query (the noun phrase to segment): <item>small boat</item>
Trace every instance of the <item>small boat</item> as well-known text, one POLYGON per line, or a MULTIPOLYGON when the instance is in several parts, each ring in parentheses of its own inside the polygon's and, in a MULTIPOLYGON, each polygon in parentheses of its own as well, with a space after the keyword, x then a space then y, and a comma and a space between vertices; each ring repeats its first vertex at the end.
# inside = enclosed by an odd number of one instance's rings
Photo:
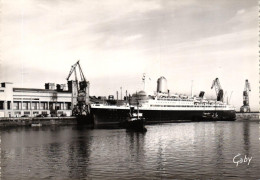
POLYGON ((123 125, 127 130, 136 131, 146 132, 148 130, 145 127, 145 119, 142 115, 142 113, 139 113, 139 110, 137 105, 137 111, 136 113, 134 107, 130 107, 129 117, 126 120, 123 125))
POLYGON ((31 124, 31 127, 41 127, 43 125, 40 123, 35 123, 31 124))

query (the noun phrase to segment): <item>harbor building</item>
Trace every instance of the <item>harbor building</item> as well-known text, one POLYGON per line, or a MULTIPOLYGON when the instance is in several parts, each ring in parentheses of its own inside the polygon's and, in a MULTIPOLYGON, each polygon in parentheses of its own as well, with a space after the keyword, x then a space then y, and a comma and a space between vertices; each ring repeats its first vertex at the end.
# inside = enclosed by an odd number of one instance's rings
POLYGON ((71 116, 73 108, 76 102, 75 100, 77 96, 77 90, 75 81, 68 81, 67 84, 59 84, 55 85, 54 83, 45 83, 45 89, 27 88, 17 88, 13 86, 13 83, 7 82, 2 82, 0 85, 0 117, 21 117, 23 116, 34 117, 38 115, 51 116, 71 116))

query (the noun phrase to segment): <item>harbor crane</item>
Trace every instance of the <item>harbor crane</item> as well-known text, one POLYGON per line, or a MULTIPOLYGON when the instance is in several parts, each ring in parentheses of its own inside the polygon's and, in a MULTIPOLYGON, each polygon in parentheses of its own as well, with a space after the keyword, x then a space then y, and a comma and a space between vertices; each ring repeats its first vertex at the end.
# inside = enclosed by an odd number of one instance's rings
POLYGON ((214 86, 215 88, 215 89, 217 97, 217 101, 219 101, 223 102, 223 90, 221 86, 218 78, 217 78, 214 80, 213 81, 211 88, 212 90, 214 86))
POLYGON ((74 72, 75 77, 75 81, 77 97, 77 102, 75 106, 73 107, 72 114, 76 116, 82 116, 89 115, 90 113, 90 109, 89 90, 89 81, 87 81, 83 73, 82 69, 78 60, 75 64, 71 66, 71 69, 67 78, 68 81, 69 79, 74 72), (80 81, 78 81, 77 72, 77 66, 80 76, 80 81))
POLYGON ((243 106, 241 106, 240 111, 241 112, 250 112, 249 99, 249 93, 251 90, 250 84, 247 78, 245 81, 245 85, 243 93, 243 106))

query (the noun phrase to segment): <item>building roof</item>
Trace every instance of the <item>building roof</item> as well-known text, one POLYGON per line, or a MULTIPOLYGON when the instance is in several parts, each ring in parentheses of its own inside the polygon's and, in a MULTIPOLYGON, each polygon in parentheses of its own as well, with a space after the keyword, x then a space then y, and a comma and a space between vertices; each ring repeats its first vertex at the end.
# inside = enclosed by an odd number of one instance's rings
POLYGON ((46 89, 29 88, 13 88, 13 92, 41 92, 46 93, 50 92, 51 93, 55 92, 60 93, 72 93, 68 91, 61 91, 46 89))

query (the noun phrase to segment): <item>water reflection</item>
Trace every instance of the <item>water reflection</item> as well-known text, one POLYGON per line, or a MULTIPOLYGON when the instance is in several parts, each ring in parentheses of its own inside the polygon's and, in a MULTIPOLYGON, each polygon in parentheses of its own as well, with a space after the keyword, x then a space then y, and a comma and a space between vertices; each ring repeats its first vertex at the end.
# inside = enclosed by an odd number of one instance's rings
POLYGON ((45 150, 45 155, 43 156, 47 157, 46 164, 49 167, 53 167, 48 170, 50 171, 46 173, 51 174, 55 174, 55 173, 60 166, 59 159, 62 158, 62 149, 61 144, 57 143, 52 143, 50 144, 44 148, 45 150))
POLYGON ((136 170, 133 170, 136 169, 142 169, 143 167, 145 157, 146 157, 144 148, 144 144, 145 132, 144 133, 138 132, 126 131, 126 136, 127 138, 126 143, 127 141, 126 148, 126 152, 129 151, 129 153, 130 171, 134 172, 136 170), (133 167, 134 164, 134 168, 133 167))
POLYGON ((164 173, 165 168, 163 167, 165 166, 164 162, 162 142, 159 140, 157 152, 156 157, 157 157, 156 160, 156 177, 158 177, 162 178, 162 176, 164 173))
POLYGON ((224 134, 223 130, 224 132, 223 128, 217 128, 215 133, 216 135, 216 143, 215 141, 216 145, 215 144, 216 148, 216 151, 217 155, 216 159, 217 159, 216 165, 217 169, 221 168, 220 165, 223 164, 223 156, 224 140, 224 134))
POLYGON ((244 147, 243 145, 244 149, 244 154, 245 154, 249 155, 250 153, 250 130, 249 125, 251 124, 247 121, 246 121, 244 122, 243 123, 243 127, 242 125, 243 129, 243 141, 244 147))
POLYGON ((90 146, 91 148, 92 139, 90 133, 91 135, 91 131, 90 129, 82 128, 76 128, 76 131, 73 131, 73 137, 69 143, 68 148, 68 159, 66 162, 66 164, 69 169, 69 178, 73 178, 88 177, 88 168, 89 158, 91 153, 90 146))
MULTIPOLYGON (((243 122, 243 145, 244 153, 242 154, 242 158, 244 158, 246 154, 247 157, 254 157, 254 160, 259 157, 254 156, 256 155, 254 154, 252 154, 251 151, 250 133, 250 122, 247 121, 243 122)), ((246 166, 246 170, 245 174, 249 177, 250 175, 250 171, 247 170, 251 168, 250 166, 246 166)), ((256 136, 255 138, 256 138, 260 137, 260 136, 256 136)))
POLYGON ((2 174, 8 179, 37 179, 41 178, 50 179, 161 179, 210 179, 214 178, 219 179, 244 179, 249 178, 256 179, 260 177, 259 169, 260 163, 259 139, 259 132, 258 123, 254 122, 197 122, 195 123, 180 123, 156 125, 147 125, 147 133, 133 132, 115 128, 103 129, 93 129, 82 127, 72 126, 58 127, 60 126, 33 128, 23 128, 5 129, 1 131, 2 139, 2 174), (250 155, 254 157, 250 166, 244 165, 236 167, 232 161, 233 158, 237 153, 250 155))

